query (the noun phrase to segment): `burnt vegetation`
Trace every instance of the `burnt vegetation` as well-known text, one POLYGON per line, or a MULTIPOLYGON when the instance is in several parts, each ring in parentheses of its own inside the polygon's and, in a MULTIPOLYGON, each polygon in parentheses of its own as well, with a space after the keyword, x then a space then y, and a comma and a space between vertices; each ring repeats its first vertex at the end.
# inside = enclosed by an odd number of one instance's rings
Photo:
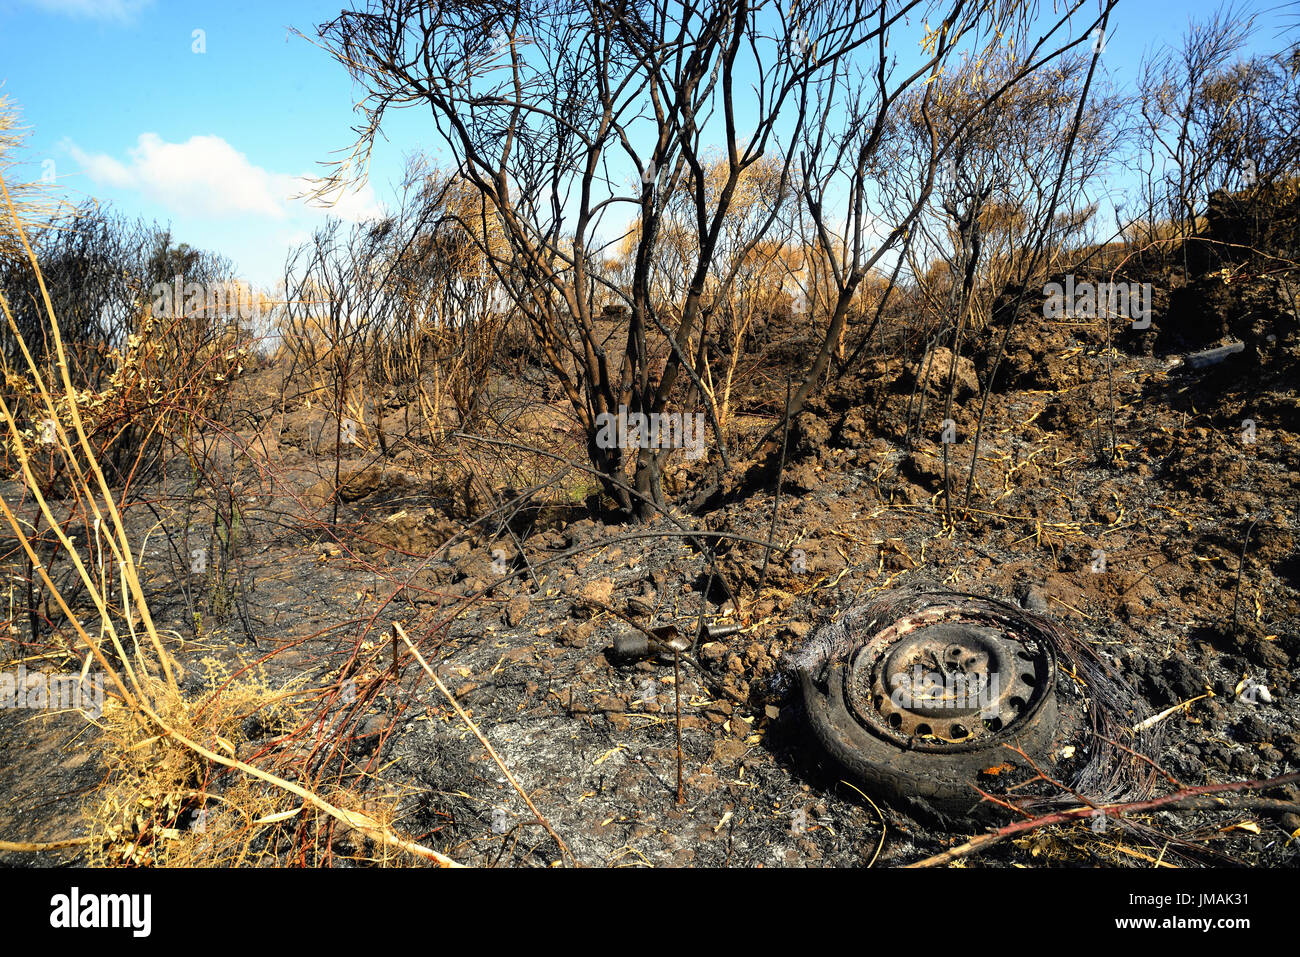
POLYGON ((424 111, 437 150, 410 159, 394 207, 379 221, 326 223, 288 256, 276 289, 252 289, 225 259, 95 205, 66 209, 13 177, 15 113, 0 102, 3 480, 6 669, 105 675, 103 715, 90 726, 71 708, 40 722, 0 709, 1 753, 54 752, 79 734, 104 744, 79 763, 0 761, 0 857, 135 865, 404 863, 549 865, 878 863, 1294 863, 1300 823, 1300 589, 1295 492, 1300 482, 1300 46, 1246 56, 1251 20, 1229 10, 1152 49, 1132 88, 1112 85, 1104 64, 1116 3, 546 2, 366 0, 306 33, 363 91, 356 142, 318 187, 327 200, 358 179, 394 110, 424 111), (989 833, 962 844, 970 820, 884 796, 831 761, 808 730, 798 668, 816 626, 901 587, 979 593, 1051 618, 1061 722, 1048 767, 1013 742, 968 783, 989 833))

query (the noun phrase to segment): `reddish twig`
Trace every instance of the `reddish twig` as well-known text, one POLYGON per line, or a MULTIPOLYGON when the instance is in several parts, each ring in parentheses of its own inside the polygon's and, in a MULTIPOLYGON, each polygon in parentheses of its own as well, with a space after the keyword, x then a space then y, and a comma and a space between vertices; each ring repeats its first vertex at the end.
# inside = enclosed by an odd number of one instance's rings
MULTIPOLYGON (((1198 809, 1230 806, 1223 803, 1219 795, 1249 790, 1257 790, 1294 783, 1300 780, 1300 771, 1265 780, 1206 785, 1186 788, 1157 799, 1098 807, 1084 807, 1057 812, 1014 823, 976 837, 958 846, 907 866, 912 868, 933 867, 966 856, 1009 838, 1049 825, 1074 822, 1089 817, 1099 810, 1111 817, 1121 818, 1146 811, 1180 806, 1198 809)), ((1291 802, 1281 802, 1275 805, 1271 802, 1266 806, 1275 810, 1291 802)))

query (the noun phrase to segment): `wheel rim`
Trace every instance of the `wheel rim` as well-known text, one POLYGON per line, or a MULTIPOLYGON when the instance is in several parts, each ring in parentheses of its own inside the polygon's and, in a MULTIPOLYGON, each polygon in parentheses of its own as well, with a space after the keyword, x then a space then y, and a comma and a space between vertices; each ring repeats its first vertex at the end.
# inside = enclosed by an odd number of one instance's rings
POLYGON ((972 597, 943 595, 936 602, 877 628, 874 619, 862 633, 854 634, 843 673, 844 697, 850 718, 869 733, 909 750, 940 753, 970 751, 1012 741, 1025 732, 1054 698, 1056 666, 1050 642, 1037 631, 1034 621, 999 603, 972 597))

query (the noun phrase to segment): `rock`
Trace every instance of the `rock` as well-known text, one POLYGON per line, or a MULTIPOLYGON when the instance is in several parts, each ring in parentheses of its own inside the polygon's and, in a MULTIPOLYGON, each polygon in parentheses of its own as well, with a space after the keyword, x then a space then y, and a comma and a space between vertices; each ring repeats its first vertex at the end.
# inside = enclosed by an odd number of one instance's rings
POLYGON ((509 602, 504 613, 504 618, 506 625, 513 628, 521 624, 530 611, 530 599, 521 596, 509 602))
POLYGON ((604 604, 609 604, 614 587, 612 579, 607 576, 589 582, 583 586, 580 592, 580 597, 604 604))
POLYGON ((1047 598, 1042 588, 1037 585, 1030 585, 1023 588, 1019 597, 1021 607, 1028 611, 1041 614, 1047 612, 1048 608, 1047 598))
POLYGON ((1272 736, 1269 725, 1256 714, 1252 713, 1242 716, 1233 726, 1233 730, 1238 739, 1247 742, 1259 742, 1268 741, 1272 736))
POLYGON ((736 739, 743 742, 752 732, 753 724, 752 718, 747 718, 733 713, 730 720, 731 726, 731 732, 736 739))
POLYGON ((459 532, 460 528, 442 518, 434 509, 428 509, 422 513, 403 510, 387 516, 380 521, 370 523, 364 527, 363 537, 378 544, 418 554, 431 552, 459 532))
POLYGON ((377 465, 370 465, 362 468, 342 471, 340 475, 340 498, 346 502, 356 501, 372 494, 379 489, 383 475, 383 469, 377 465))
POLYGON ((559 641, 563 644, 570 647, 580 648, 585 647, 594 630, 594 625, 588 621, 582 622, 567 622, 561 630, 559 641))
MULTIPOLYGON (((945 346, 934 349, 925 368, 924 384, 940 394, 946 394, 949 378, 952 373, 953 352, 945 346)), ((956 392, 955 398, 959 401, 979 393, 979 385, 973 361, 968 356, 960 356, 957 361, 955 386, 956 392)), ((914 363, 908 368, 911 378, 914 383, 920 371, 920 363, 914 363)))
POLYGON ((713 641, 704 643, 700 648, 700 659, 706 666, 716 667, 722 664, 728 652, 726 646, 723 642, 713 641))
MULTIPOLYGON (((345 502, 353 502, 369 496, 379 489, 384 477, 383 469, 377 465, 364 466, 345 466, 340 469, 339 480, 339 499, 345 502)), ((321 479, 309 487, 303 494, 303 502, 314 508, 322 507, 331 501, 334 491, 334 480, 332 475, 321 479)))
POLYGON ((1175 652, 1161 664, 1161 671, 1178 700, 1187 700, 1205 693, 1206 683, 1204 675, 1198 670, 1182 655, 1175 652))
POLYGON ((781 612, 787 611, 792 607, 796 600, 796 596, 789 592, 774 588, 770 591, 777 609, 781 612))
POLYGON ((555 544, 551 547, 571 548, 589 539, 596 533, 603 530, 603 526, 598 526, 593 520, 584 518, 574 522, 567 526, 563 533, 555 532, 547 533, 554 536, 555 544))
POLYGON ((1195 705, 1204 716, 1204 720, 1213 725, 1222 724, 1226 719, 1226 710, 1216 697, 1215 699, 1204 699, 1195 705))
POLYGON ((655 610, 653 606, 640 599, 634 597, 629 599, 626 603, 625 608, 625 612, 629 615, 635 618, 650 619, 653 615, 655 610))
POLYGON ((825 418, 814 411, 809 410, 801 413, 794 420, 791 438, 793 446, 802 456, 814 455, 826 445, 830 438, 831 432, 830 425, 825 418))
POLYGON ((1275 668, 1287 671, 1290 665, 1290 657, 1282 647, 1275 641, 1265 641, 1261 640, 1253 645, 1251 657, 1266 668, 1275 668))
POLYGON ((500 578, 493 568, 493 563, 485 556, 476 552, 460 558, 455 564, 455 573, 453 577, 453 582, 462 585, 466 593, 475 593, 485 587, 487 583, 500 578))
POLYGON ((1145 603, 1136 597, 1126 597, 1120 604, 1118 611, 1121 618, 1130 624, 1141 621, 1145 613, 1146 607, 1145 603))
MULTIPOLYGON (((1139 689, 1156 707, 1165 707, 1205 694, 1205 678, 1182 654, 1175 652, 1163 660, 1145 659, 1133 663, 1133 671, 1143 679, 1139 689)), ((1213 700, 1199 702, 1213 716, 1213 700)))
POLYGON ((723 738, 716 743, 710 756, 708 763, 727 767, 735 764, 748 750, 745 744, 740 740, 723 738))
POLYGON ((331 500, 333 493, 333 481, 323 479, 313 484, 303 492, 302 498, 305 504, 313 508, 319 508, 324 506, 331 500))
POLYGON ((918 449, 909 454, 905 462, 906 471, 911 478, 924 488, 936 490, 942 487, 944 477, 943 462, 941 450, 934 453, 918 449))

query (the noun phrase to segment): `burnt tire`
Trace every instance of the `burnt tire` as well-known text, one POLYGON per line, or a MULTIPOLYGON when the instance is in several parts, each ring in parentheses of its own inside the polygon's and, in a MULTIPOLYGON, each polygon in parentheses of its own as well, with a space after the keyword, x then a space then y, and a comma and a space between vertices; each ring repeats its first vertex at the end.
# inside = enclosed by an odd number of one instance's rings
MULTIPOLYGON (((902 807, 947 818, 978 818, 991 808, 972 787, 988 783, 986 776, 981 784, 981 773, 1004 764, 1027 766, 1020 756, 998 745, 966 752, 934 753, 911 751, 875 736, 857 726, 849 714, 843 698, 843 662, 831 666, 828 690, 819 689, 810 675, 803 675, 804 702, 812 730, 827 753, 872 792, 902 807)), ((1055 707, 1050 707, 1022 733, 1008 740, 1036 759, 1050 752, 1057 724, 1055 707)))
MULTIPOLYGON (((1016 775, 1004 773, 1007 765, 1028 771, 1028 762, 1005 745, 1016 746, 1041 767, 1048 766, 1058 728, 1052 625, 1044 619, 996 600, 954 593, 899 592, 848 614, 840 623, 819 632, 797 665, 806 712, 813 732, 826 752, 863 786, 863 790, 921 816, 944 821, 978 819, 1005 813, 1005 809, 983 800, 975 787, 989 788, 1016 775), (854 691, 854 681, 866 682, 854 660, 882 636, 887 644, 874 654, 883 662, 892 649, 916 643, 916 636, 929 629, 947 638, 953 627, 948 621, 966 622, 973 631, 1004 629, 1010 641, 1027 643, 1045 660, 1040 666, 1041 683, 1031 703, 1012 697, 1022 708, 1006 726, 969 735, 965 740, 938 740, 927 734, 926 741, 891 730, 887 722, 863 719, 872 699, 854 691), (1002 772, 990 778, 986 771, 1002 772)), ((873 718, 896 718, 897 708, 885 704, 873 718)), ((933 717, 910 717, 932 723, 933 717)), ((919 726, 929 733, 929 723, 919 726)), ((883 665, 873 662, 878 673, 883 665)))

